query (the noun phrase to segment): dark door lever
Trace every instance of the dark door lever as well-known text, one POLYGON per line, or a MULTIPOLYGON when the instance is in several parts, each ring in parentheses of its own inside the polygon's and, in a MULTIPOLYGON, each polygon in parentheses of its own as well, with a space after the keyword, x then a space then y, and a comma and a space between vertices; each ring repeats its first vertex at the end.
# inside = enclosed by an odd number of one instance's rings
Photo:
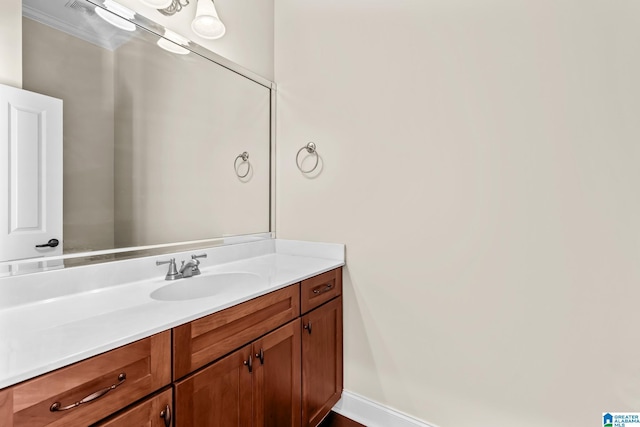
POLYGON ((54 248, 58 246, 59 244, 59 240, 57 239, 50 239, 46 244, 42 244, 34 246, 37 248, 41 248, 48 247, 54 248))

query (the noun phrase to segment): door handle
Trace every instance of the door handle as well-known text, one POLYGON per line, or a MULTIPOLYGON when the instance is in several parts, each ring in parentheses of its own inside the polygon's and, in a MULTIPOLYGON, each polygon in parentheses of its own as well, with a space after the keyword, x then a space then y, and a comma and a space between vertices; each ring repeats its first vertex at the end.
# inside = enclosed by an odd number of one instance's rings
POLYGON ((304 325, 303 324, 303 329, 307 330, 310 335, 312 332, 312 323, 310 319, 308 322, 308 324, 304 325))
POLYGON ((170 406, 167 404, 164 410, 160 412, 160 416, 164 421, 165 427, 170 427, 171 425, 171 417, 172 419, 170 406))
POLYGON ((243 364, 248 367, 249 373, 252 373, 253 368, 252 355, 249 355, 248 360, 243 361, 243 364))
POLYGON ((34 246, 37 248, 42 248, 49 247, 54 248, 58 246, 59 244, 59 240, 54 238, 55 239, 51 239, 45 244, 41 244, 34 246))

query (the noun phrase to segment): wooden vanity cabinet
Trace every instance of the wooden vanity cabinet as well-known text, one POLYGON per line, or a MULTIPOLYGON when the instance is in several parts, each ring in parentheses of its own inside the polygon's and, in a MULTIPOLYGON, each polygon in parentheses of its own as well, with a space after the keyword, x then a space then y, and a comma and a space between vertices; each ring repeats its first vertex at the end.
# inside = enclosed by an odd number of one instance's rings
POLYGON ((261 426, 270 427, 300 427, 300 320, 296 319, 250 344, 178 382, 175 386, 175 427, 261 426))
POLYGON ((0 390, 0 426, 97 427, 135 427, 283 427, 316 426, 329 412, 340 397, 342 389, 342 269, 338 268, 177 327, 16 385, 0 390))
POLYGON ((208 426, 286 427, 317 426, 339 400, 343 385, 342 308, 342 269, 338 268, 250 301, 178 327, 174 329, 174 379, 184 378, 175 385, 175 427, 208 426), (242 348, 213 363, 215 359, 245 344, 242 348), (304 315, 299 319, 301 308, 304 315))
POLYGON ((339 400, 343 389, 343 353, 342 286, 342 268, 338 268, 305 280, 301 282, 302 341, 302 426, 316 427, 339 400))
POLYGON ((166 331, 24 382, 0 391, 0 426, 46 426, 53 427, 86 426, 94 423, 120 410, 171 383, 171 355, 170 351, 171 331, 166 331), (77 404, 83 400, 87 403, 77 404))
POLYGON ((342 301, 342 297, 338 297, 302 316, 302 426, 317 426, 339 400, 343 389, 342 301))

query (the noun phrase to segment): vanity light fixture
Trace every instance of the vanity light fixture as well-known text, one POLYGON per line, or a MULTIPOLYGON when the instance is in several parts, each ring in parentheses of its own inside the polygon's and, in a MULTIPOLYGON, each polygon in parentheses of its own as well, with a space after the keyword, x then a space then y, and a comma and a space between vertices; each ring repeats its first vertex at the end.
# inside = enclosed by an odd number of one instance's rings
POLYGON ((136 30, 135 24, 129 21, 135 17, 135 13, 131 10, 125 7, 113 0, 104 0, 104 6, 107 10, 104 9, 98 6, 95 7, 95 11, 97 15, 107 22, 116 27, 131 32, 136 30))
POLYGON ((189 40, 178 34, 170 30, 165 28, 164 37, 159 39, 156 44, 163 49, 176 54, 187 55, 190 51, 182 46, 188 46, 189 40))
POLYGON ((163 9, 168 7, 172 4, 173 0, 139 0, 145 5, 151 7, 155 9, 163 9))
POLYGON ((150 7, 157 9, 161 13, 166 16, 172 16, 181 11, 185 7, 189 5, 189 0, 139 0, 144 4, 150 7))
POLYGON ((226 30, 225 26, 220 19, 217 12, 214 4, 212 0, 198 0, 197 5, 196 14, 191 26, 194 33, 199 36, 206 39, 217 39, 221 37, 225 34, 226 30))

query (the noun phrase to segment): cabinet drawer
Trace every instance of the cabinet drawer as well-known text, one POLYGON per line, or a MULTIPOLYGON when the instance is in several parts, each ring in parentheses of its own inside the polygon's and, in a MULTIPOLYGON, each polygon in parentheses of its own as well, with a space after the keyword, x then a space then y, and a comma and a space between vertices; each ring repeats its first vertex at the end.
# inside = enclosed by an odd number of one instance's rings
POLYGON ((178 379, 240 347, 299 316, 300 312, 300 294, 298 285, 293 285, 281 290, 273 292, 219 312, 177 327, 173 331, 174 379, 178 379))
POLYGON ((167 427, 172 425, 172 421, 173 413, 172 408, 173 394, 171 389, 167 389, 158 395, 151 397, 136 405, 106 420, 96 424, 92 427, 132 427, 136 426, 157 427, 167 427))
POLYGON ((161 333, 55 371, 0 391, 0 425, 13 426, 84 426, 96 422, 170 383, 171 339, 170 331, 161 333), (86 403, 76 404, 84 399, 86 403))
POLYGON ((305 313, 321 305, 337 296, 341 295, 342 291, 342 267, 330 271, 302 281, 301 284, 301 312, 305 313))

